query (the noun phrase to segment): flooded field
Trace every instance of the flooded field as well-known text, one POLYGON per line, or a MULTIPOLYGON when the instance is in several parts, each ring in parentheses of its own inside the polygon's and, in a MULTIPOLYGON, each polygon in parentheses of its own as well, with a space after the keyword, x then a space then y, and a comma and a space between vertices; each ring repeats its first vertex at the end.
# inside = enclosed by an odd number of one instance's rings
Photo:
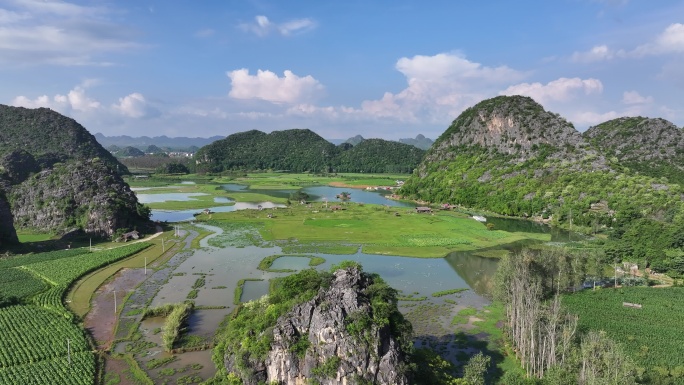
MULTIPOLYGON (((235 308, 234 299, 236 287, 242 285, 241 301, 255 300, 268 293, 269 279, 290 274, 257 270, 259 263, 265 257, 282 254, 280 247, 232 247, 220 248, 208 247, 206 237, 201 249, 179 254, 141 286, 146 295, 138 297, 137 290, 122 313, 121 320, 125 322, 128 310, 147 303, 149 307, 186 301, 191 296, 197 308, 190 317, 185 338, 193 345, 211 346, 214 334, 225 317, 235 308)), ((315 268, 325 270, 345 260, 353 260, 362 264, 365 271, 378 274, 400 292, 400 297, 408 299, 400 301, 400 309, 409 317, 419 304, 423 314, 432 314, 429 322, 419 325, 416 342, 420 347, 424 344, 450 346, 454 341, 444 337, 454 330, 448 323, 463 308, 481 308, 489 303, 485 291, 472 290, 468 282, 488 281, 495 268, 496 261, 472 255, 461 254, 442 259, 427 259, 365 254, 358 252, 352 255, 341 255, 308 253, 304 256, 292 255, 281 256, 273 262, 271 269, 301 270, 309 267, 310 256, 322 257, 326 261, 315 268), (435 292, 463 289, 460 293, 433 298, 435 292)), ((136 357, 144 368, 157 360, 169 360, 169 363, 148 371, 151 377, 175 379, 188 373, 205 379, 211 377, 214 371, 210 350, 199 352, 168 353, 163 351, 159 331, 163 325, 163 318, 151 318, 141 322, 139 332, 148 349, 136 357), (189 369, 192 365, 203 368, 199 370, 189 369), (173 376, 163 375, 174 372, 173 376)), ((203 225, 207 228, 220 232, 219 228, 203 225)))
MULTIPOLYGON (((132 353, 141 367, 155 382, 188 383, 203 381, 213 376, 216 370, 210 356, 215 334, 237 303, 258 299, 268 293, 270 280, 310 267, 313 256, 324 260, 316 269, 327 270, 345 260, 360 262, 366 272, 378 274, 399 292, 399 309, 414 325, 416 347, 429 347, 454 362, 461 362, 472 353, 473 341, 486 339, 486 335, 465 336, 488 306, 498 259, 490 258, 525 246, 527 242, 517 242, 489 249, 455 252, 443 258, 413 258, 400 256, 364 254, 360 247, 356 253, 344 255, 309 252, 302 254, 288 252, 284 255, 279 242, 259 242, 263 247, 239 245, 216 247, 209 245, 209 240, 222 234, 222 228, 201 224, 196 225, 213 233, 200 241, 200 248, 191 248, 191 242, 198 234, 194 225, 184 226, 181 251, 160 267, 133 291, 121 312, 115 338, 125 342, 117 345, 115 351, 132 353), (183 302, 192 300, 196 308, 188 319, 187 328, 173 352, 167 352, 162 348, 161 331, 165 322, 163 316, 142 320, 142 309, 183 302), (259 269, 260 261, 276 257, 266 271, 259 269)), ((391 200, 374 191, 352 190, 352 201, 397 206, 412 206, 391 200)), ((497 219, 494 228, 514 232, 548 232, 548 227, 497 219)), ((334 202, 336 195, 349 189, 321 186, 304 188, 313 200, 334 202)), ((152 210, 153 219, 172 222, 192 220, 197 210, 171 211, 152 210)), ((233 206, 221 206, 210 209, 217 212, 276 207, 272 202, 248 203, 236 202, 233 206)), ((266 195, 290 194, 291 190, 259 190, 266 195)), ((241 185, 223 185, 229 191, 245 191, 248 187, 241 185)), ((245 237, 237 229, 230 239, 245 237)), ((229 199, 223 198, 216 203, 227 203, 229 199)))

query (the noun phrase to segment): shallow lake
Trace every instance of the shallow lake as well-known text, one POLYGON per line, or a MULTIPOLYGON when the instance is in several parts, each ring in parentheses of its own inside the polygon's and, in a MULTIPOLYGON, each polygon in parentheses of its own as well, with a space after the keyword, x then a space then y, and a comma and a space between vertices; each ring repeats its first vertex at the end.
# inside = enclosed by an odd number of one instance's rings
MULTIPOLYGON (((197 209, 181 210, 160 210, 151 210, 151 220, 156 221, 178 222, 185 221, 190 221, 194 220, 194 215, 202 211, 197 209)), ((282 204, 276 204, 272 202, 259 202, 255 203, 245 202, 237 202, 233 205, 223 206, 207 207, 213 212, 230 212, 238 210, 251 209, 258 209, 260 205, 262 208, 287 207, 282 204)), ((226 201, 218 200, 220 197, 215 198, 215 202, 222 203, 229 203, 232 201, 225 197, 226 201)))
POLYGON ((138 200, 141 203, 158 203, 170 201, 186 201, 197 200, 192 197, 208 195, 205 193, 161 193, 159 194, 137 194, 138 200))
MULTIPOLYGON (((350 193, 351 198, 350 201, 359 203, 387 205, 397 207, 415 207, 416 205, 412 203, 393 200, 386 197, 392 191, 380 190, 368 190, 327 186, 311 186, 302 188, 301 191, 309 195, 311 201, 322 201, 326 200, 331 203, 339 200, 335 197, 343 192, 350 193)), ((288 198, 294 190, 249 189, 249 186, 234 184, 226 184, 222 187, 228 191, 252 192, 280 198, 288 198)))

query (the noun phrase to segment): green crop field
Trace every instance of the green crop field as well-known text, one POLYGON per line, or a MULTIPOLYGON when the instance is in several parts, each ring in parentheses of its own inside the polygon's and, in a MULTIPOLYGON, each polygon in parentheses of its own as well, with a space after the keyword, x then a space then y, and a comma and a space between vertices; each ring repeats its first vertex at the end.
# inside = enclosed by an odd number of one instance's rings
POLYGON ((25 268, 42 277, 54 285, 67 285, 82 275, 88 272, 136 253, 149 246, 149 243, 137 243, 123 247, 86 254, 79 255, 71 258, 60 260, 58 264, 51 261, 45 261, 32 264, 25 268))
POLYGON ((579 315, 579 327, 591 330, 603 330, 616 341, 623 345, 628 354, 636 361, 637 365, 647 370, 667 371, 684 375, 684 332, 684 288, 680 287, 659 288, 637 287, 627 287, 615 289, 602 289, 595 291, 588 290, 563 297, 563 302, 570 312, 579 315), (642 304, 642 309, 623 306, 623 302, 642 304))
POLYGON ((36 294, 44 290, 48 287, 44 281, 36 277, 30 273, 16 268, 0 269, 0 293, 6 297, 26 298, 36 294))
POLYGON ((6 297, 16 297, 28 304, 0 307, 0 330, 2 334, 0 341, 0 384, 93 384, 95 379, 95 357, 84 330, 72 321, 76 318, 64 307, 63 298, 67 287, 85 273, 132 255, 148 247, 150 243, 144 242, 92 253, 85 250, 66 250, 20 256, 0 262, 0 292, 6 297))

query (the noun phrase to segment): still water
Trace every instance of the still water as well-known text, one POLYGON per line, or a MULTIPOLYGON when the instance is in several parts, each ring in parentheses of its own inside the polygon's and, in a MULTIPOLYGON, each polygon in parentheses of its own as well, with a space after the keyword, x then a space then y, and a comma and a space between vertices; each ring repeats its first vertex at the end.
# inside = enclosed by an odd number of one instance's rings
MULTIPOLYGON (((339 200, 335 197, 343 192, 350 193, 351 198, 350 201, 359 203, 387 205, 397 207, 415 207, 416 205, 412 203, 393 200, 386 198, 392 191, 380 190, 368 190, 326 186, 311 186, 302 188, 301 191, 309 195, 311 201, 322 201, 326 200, 332 203, 339 200)), ((228 191, 252 192, 280 198, 288 198, 294 190, 279 190, 257 189, 250 189, 249 186, 234 184, 226 184, 222 187, 228 191)))
MULTIPOLYGON (((398 201, 386 198, 388 191, 373 191, 325 186, 314 186, 301 189, 310 196, 310 200, 320 202, 326 200, 332 203, 339 200, 335 197, 343 192, 351 193, 351 202, 371 204, 379 204, 397 207, 416 207, 413 203, 398 201)), ((190 210, 151 210, 151 219, 155 221, 168 222, 193 221, 194 215, 202 210, 194 209, 190 210)), ((138 194, 138 198, 141 203, 152 203, 168 201, 183 201, 192 200, 194 196, 206 195, 202 193, 169 193, 167 194, 138 194)), ((207 207, 214 212, 230 212, 238 210, 263 208, 286 207, 285 205, 271 202, 259 202, 255 203, 237 202, 233 205, 225 206, 207 207)), ((288 198, 294 190, 249 189, 249 186, 234 184, 226 184, 222 187, 228 191, 236 191, 258 193, 277 198, 288 198)), ((218 203, 231 203, 231 198, 217 197, 213 200, 218 203)))

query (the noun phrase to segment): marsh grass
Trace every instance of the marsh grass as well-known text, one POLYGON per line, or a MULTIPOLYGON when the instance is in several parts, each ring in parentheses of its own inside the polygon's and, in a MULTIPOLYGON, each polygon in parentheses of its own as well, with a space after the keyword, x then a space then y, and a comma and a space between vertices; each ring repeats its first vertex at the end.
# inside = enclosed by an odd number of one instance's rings
POLYGON ((266 215, 255 210, 244 210, 227 213, 214 213, 210 224, 219 226, 231 234, 212 238, 209 243, 218 247, 225 245, 259 245, 269 242, 285 242, 285 252, 328 249, 333 248, 345 253, 353 253, 360 244, 365 253, 435 258, 442 257, 452 251, 461 251, 488 248, 525 239, 550 241, 550 234, 507 232, 499 230, 490 231, 481 223, 455 212, 439 212, 433 215, 416 214, 411 209, 399 208, 388 211, 376 205, 345 204, 346 210, 336 211, 326 210, 321 203, 313 203, 311 208, 301 205, 294 205, 290 208, 274 210, 275 218, 267 219, 266 215), (399 216, 393 215, 395 211, 404 213, 399 216))

